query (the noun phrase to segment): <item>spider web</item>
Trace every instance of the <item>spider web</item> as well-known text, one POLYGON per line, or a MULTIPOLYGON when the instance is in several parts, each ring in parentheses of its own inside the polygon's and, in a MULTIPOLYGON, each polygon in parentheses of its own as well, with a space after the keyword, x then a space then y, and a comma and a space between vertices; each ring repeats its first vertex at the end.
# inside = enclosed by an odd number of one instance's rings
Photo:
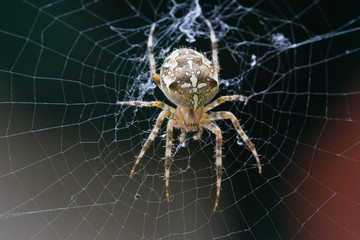
POLYGON ((203 2, 149 1, 25 1, 2 1, 0 9, 0 52, 0 231, 2 239, 360 239, 359 221, 360 205, 359 183, 360 169, 360 116, 359 53, 360 45, 359 2, 346 0, 341 7, 328 1, 215 1, 203 2), (226 103, 213 110, 233 111, 255 145, 263 167, 263 174, 259 175, 254 157, 238 136, 230 121, 217 121, 223 132, 223 171, 222 188, 218 210, 212 213, 216 193, 216 178, 214 168, 215 136, 205 131, 200 141, 194 141, 190 132, 182 145, 175 141, 170 177, 170 204, 166 200, 164 177, 164 126, 138 166, 132 180, 128 176, 136 158, 160 111, 155 108, 139 108, 132 106, 116 106, 115 102, 129 100, 162 101, 173 106, 150 79, 146 47, 147 38, 152 22, 157 24, 154 36, 154 50, 158 71, 163 60, 174 48, 189 46, 211 57, 211 46, 205 18, 212 22, 218 41, 220 67, 220 89, 217 96, 239 94, 250 97, 248 101, 226 103))

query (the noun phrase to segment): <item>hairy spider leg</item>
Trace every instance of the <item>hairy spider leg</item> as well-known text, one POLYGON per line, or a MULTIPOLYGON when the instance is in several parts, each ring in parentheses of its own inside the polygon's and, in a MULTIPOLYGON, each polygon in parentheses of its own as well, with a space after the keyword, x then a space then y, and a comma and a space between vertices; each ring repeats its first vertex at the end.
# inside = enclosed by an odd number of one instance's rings
POLYGON ((216 72, 219 73, 220 69, 219 62, 218 63, 218 58, 217 43, 215 34, 212 26, 209 20, 206 19, 206 22, 208 27, 210 31, 210 38, 212 46, 212 60, 213 66, 216 72))
POLYGON ((165 117, 169 116, 169 112, 165 110, 163 110, 159 115, 157 118, 157 120, 155 125, 145 143, 143 146, 141 151, 137 158, 135 163, 132 169, 130 174, 130 178, 132 178, 134 172, 136 167, 140 161, 146 151, 152 142, 155 138, 162 124, 165 117))
POLYGON ((186 132, 185 128, 181 127, 181 129, 180 127, 181 133, 179 137, 179 142, 182 143, 185 141, 186 136, 186 132))
POLYGON ((200 126, 199 131, 197 133, 193 138, 195 140, 199 140, 201 138, 203 131, 203 127, 200 126))
POLYGON ((172 107, 162 102, 156 101, 152 101, 148 102, 144 101, 127 101, 125 102, 119 101, 115 104, 120 105, 130 105, 144 107, 157 107, 165 110, 169 112, 173 112, 175 110, 172 107))
POLYGON ((216 161, 215 162, 216 167, 217 183, 216 202, 213 211, 215 212, 217 208, 219 201, 221 187, 222 171, 223 166, 222 165, 222 136, 221 129, 213 122, 211 122, 205 126, 208 129, 216 135, 216 139, 215 156, 216 161))
POLYGON ((150 30, 148 41, 147 45, 149 62, 150 68, 150 72, 152 77, 158 86, 159 84, 160 86, 160 78, 158 74, 156 72, 156 65, 154 56, 153 51, 153 35, 155 28, 156 24, 154 23, 153 23, 150 30))
POLYGON ((166 147, 165 156, 165 173, 166 187, 166 191, 167 201, 170 202, 169 193, 169 180, 170 174, 171 158, 172 150, 173 132, 173 128, 175 124, 175 121, 170 119, 167 124, 166 134, 167 134, 166 142, 165 149, 166 147))
POLYGON ((230 101, 240 100, 244 101, 248 100, 248 97, 240 95, 234 95, 230 96, 222 96, 218 98, 209 104, 205 106, 205 111, 208 111, 225 102, 230 101))
MULTIPOLYGON (((258 155, 254 146, 248 137, 242 129, 239 122, 231 112, 218 112, 209 114, 205 114, 205 112, 227 101, 242 100, 247 100, 247 97, 239 95, 235 95, 231 96, 225 96, 221 97, 204 107, 204 121, 200 126, 194 139, 198 139, 202 136, 203 126, 216 135, 216 145, 215 150, 217 182, 217 197, 213 211, 216 211, 219 201, 221 187, 222 169, 222 134, 220 128, 211 120, 229 119, 231 120, 238 133, 246 144, 250 148, 258 163, 259 173, 261 173, 261 165, 258 155)), ((176 109, 161 102, 156 101, 150 102, 138 101, 120 102, 119 100, 118 105, 130 105, 150 107, 158 107, 163 109, 157 118, 156 123, 140 152, 129 176, 132 177, 137 165, 156 136, 163 122, 165 117, 169 118, 166 132, 167 132, 165 160, 165 168, 166 188, 167 200, 170 201, 169 196, 169 180, 171 160, 173 135, 173 127, 175 126, 180 128, 181 134, 179 138, 180 142, 184 142, 186 135, 186 129, 181 126, 177 126, 176 119, 173 118, 176 116, 176 109)), ((151 76, 160 88, 160 77, 156 72, 156 65, 153 50, 153 34, 156 26, 155 22, 151 27, 147 44, 149 61, 151 76)), ((215 70, 218 73, 220 69, 218 59, 218 55, 216 37, 210 21, 206 20, 208 26, 210 31, 210 37, 212 45, 212 63, 215 70)))
POLYGON ((230 119, 231 120, 233 125, 242 139, 252 152, 256 160, 257 161, 259 174, 263 173, 262 172, 262 169, 260 161, 256 150, 253 144, 248 137, 241 127, 239 122, 237 118, 235 117, 233 113, 225 111, 220 111, 222 112, 217 112, 209 114, 209 119, 212 120, 230 119))

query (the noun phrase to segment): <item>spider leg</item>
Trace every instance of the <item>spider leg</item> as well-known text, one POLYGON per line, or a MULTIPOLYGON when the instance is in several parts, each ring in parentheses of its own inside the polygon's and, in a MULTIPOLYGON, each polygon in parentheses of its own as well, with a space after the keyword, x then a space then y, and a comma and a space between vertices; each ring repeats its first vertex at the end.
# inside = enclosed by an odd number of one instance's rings
POLYGON ((181 132, 181 133, 179 137, 179 142, 182 143, 185 141, 186 133, 186 132, 185 128, 180 128, 181 132))
POLYGON ((145 101, 125 101, 123 102, 119 101, 115 104, 120 105, 131 105, 145 107, 156 107, 161 108, 167 111, 172 112, 174 109, 170 106, 162 102, 156 101, 147 102, 145 101))
POLYGON ((155 28, 156 24, 154 22, 151 27, 149 36, 147 44, 148 54, 149 61, 150 67, 150 72, 152 77, 155 81, 158 86, 160 83, 160 78, 158 74, 156 72, 156 65, 154 56, 153 51, 153 35, 155 28))
POLYGON ((257 162, 258 166, 259 174, 263 173, 262 172, 262 169, 260 161, 256 150, 253 143, 251 142, 249 138, 241 127, 239 122, 237 118, 235 117, 233 113, 225 111, 220 111, 222 112, 217 112, 209 114, 209 119, 211 120, 230 119, 235 128, 242 139, 246 144, 252 152, 257 162))
POLYGON ((203 128, 201 127, 200 127, 198 132, 197 133, 193 138, 195 140, 199 140, 200 139, 203 132, 203 128))
POLYGON ((170 174, 171 158, 172 150, 173 132, 173 126, 175 125, 175 121, 171 120, 169 120, 167 125, 166 134, 167 134, 166 141, 165 161, 165 173, 166 187, 166 191, 167 201, 170 202, 169 193, 169 178, 170 174))
POLYGON ((212 58, 213 66, 215 69, 218 74, 220 70, 218 59, 218 55, 217 46, 216 37, 212 26, 209 20, 206 19, 206 22, 208 27, 210 31, 210 37, 212 45, 212 58))
POLYGON ((152 142, 155 138, 159 129, 163 122, 164 118, 169 116, 169 112, 168 112, 165 110, 163 110, 159 115, 157 118, 156 123, 150 134, 142 148, 142 149, 136 160, 136 161, 132 169, 130 174, 130 178, 132 178, 134 172, 136 167, 140 161, 146 151, 152 142))
POLYGON ((222 134, 220 129, 214 122, 210 122, 209 124, 205 126, 208 129, 216 135, 216 140, 215 155, 216 161, 215 163, 216 167, 217 183, 217 187, 216 200, 215 205, 213 211, 215 212, 217 208, 219 201, 221 187, 222 169, 222 134))
POLYGON ((249 98, 248 97, 240 95, 233 95, 231 96, 223 96, 218 98, 209 104, 205 106, 206 110, 204 111, 208 111, 225 102, 230 101, 241 100, 245 101, 249 98))

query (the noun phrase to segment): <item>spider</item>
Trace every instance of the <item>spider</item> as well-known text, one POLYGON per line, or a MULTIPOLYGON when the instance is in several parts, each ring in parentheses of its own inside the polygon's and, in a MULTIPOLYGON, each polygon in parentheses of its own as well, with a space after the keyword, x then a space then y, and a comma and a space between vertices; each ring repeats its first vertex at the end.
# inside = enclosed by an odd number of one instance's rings
POLYGON ((133 105, 143 107, 157 107, 162 109, 151 132, 137 157, 130 174, 131 179, 136 167, 156 136, 165 118, 168 118, 166 133, 165 170, 166 191, 167 201, 170 202, 169 193, 169 181, 173 140, 173 128, 179 128, 181 132, 179 139, 181 143, 185 140, 186 132, 197 132, 193 139, 197 140, 200 139, 204 128, 212 132, 216 136, 215 159, 217 182, 216 200, 213 211, 216 211, 219 201, 221 185, 222 171, 222 134, 220 128, 216 125, 215 120, 230 119, 233 125, 242 139, 251 151, 257 162, 259 173, 261 174, 261 166, 259 158, 254 145, 241 127, 239 122, 232 112, 224 111, 208 113, 206 112, 227 101, 244 100, 249 99, 243 95, 222 96, 212 102, 207 104, 217 93, 219 86, 218 74, 220 69, 218 59, 217 44, 215 34, 210 21, 206 20, 206 23, 209 29, 212 48, 212 62, 207 59, 204 55, 190 48, 182 48, 174 50, 165 60, 161 68, 160 76, 156 72, 156 65, 153 50, 153 35, 156 25, 152 24, 148 39, 147 46, 151 77, 169 100, 178 107, 174 108, 162 102, 158 101, 144 102, 146 101, 137 101, 117 102, 118 105, 133 105))

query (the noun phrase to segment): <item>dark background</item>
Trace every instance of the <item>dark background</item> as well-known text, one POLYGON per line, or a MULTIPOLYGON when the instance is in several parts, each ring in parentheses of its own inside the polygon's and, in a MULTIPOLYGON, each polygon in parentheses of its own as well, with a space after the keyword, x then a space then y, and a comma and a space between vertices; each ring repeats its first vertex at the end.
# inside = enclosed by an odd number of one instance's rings
POLYGON ((141 1, 132 5, 126 1, 3 1, 0 6, 0 230, 1 239, 292 239, 359 239, 359 173, 360 99, 359 16, 360 4, 356 1, 269 1, 245 2, 199 1, 203 12, 189 28, 198 33, 192 43, 175 25, 196 5, 191 2, 179 3, 175 9, 170 1, 141 1), (146 44, 149 28, 154 21, 158 24, 155 33, 155 53, 158 67, 172 48, 189 45, 209 55, 211 50, 204 16, 213 23, 219 41, 222 87, 217 96, 240 93, 251 97, 248 103, 228 103, 215 110, 230 110, 237 116, 261 155, 263 174, 258 176, 255 161, 248 150, 239 144, 231 124, 224 121, 219 123, 224 135, 224 174, 219 211, 212 213, 215 198, 216 180, 213 163, 214 136, 205 132, 201 141, 187 141, 187 147, 176 147, 171 173, 171 204, 166 202, 163 175, 164 138, 159 137, 148 150, 133 179, 127 178, 133 163, 160 110, 116 106, 116 100, 140 99, 164 101, 171 104, 149 80, 146 44), (279 31, 297 46, 286 49, 275 48, 269 39, 279 31), (251 54, 256 54, 260 65, 250 68, 251 54), (219 19, 233 28, 226 31, 219 19))

